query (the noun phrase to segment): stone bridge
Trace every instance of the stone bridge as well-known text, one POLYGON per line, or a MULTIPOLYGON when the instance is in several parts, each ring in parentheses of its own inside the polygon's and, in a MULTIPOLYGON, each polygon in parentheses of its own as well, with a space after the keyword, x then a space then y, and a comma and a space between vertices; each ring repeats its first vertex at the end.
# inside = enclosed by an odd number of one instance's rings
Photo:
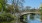
POLYGON ((21 15, 33 13, 36 14, 40 14, 40 12, 22 12, 21 15))

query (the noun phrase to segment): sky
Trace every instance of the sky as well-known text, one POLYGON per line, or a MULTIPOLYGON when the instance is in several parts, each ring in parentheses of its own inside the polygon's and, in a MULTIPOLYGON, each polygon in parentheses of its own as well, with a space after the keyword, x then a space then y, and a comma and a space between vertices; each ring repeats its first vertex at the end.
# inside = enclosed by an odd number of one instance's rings
POLYGON ((8 2, 6 3, 11 4, 12 2, 12 0, 7 0, 8 2))
MULTIPOLYGON (((25 0, 25 1, 24 5, 23 3, 24 7, 27 6, 31 6, 32 8, 36 7, 34 8, 38 8, 42 2, 42 0, 25 0)), ((8 0, 8 5, 10 3, 11 4, 12 3, 11 0, 8 0)))
POLYGON ((32 8, 35 7, 35 8, 39 7, 42 2, 42 0, 25 0, 24 6, 31 6, 32 8))

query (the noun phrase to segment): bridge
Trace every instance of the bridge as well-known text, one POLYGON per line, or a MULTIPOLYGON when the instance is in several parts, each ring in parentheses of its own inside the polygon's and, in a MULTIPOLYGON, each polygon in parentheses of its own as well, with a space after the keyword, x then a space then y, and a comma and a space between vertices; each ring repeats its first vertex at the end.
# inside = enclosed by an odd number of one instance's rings
POLYGON ((40 12, 36 12, 38 11, 34 12, 22 12, 21 15, 33 13, 36 14, 40 14, 40 12))

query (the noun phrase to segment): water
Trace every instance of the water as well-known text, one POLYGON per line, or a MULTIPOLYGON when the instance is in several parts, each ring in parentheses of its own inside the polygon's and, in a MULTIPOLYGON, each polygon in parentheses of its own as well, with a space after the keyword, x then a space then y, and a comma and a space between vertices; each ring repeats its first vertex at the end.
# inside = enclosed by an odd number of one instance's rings
MULTIPOLYGON (((40 17, 41 16, 37 14, 35 15, 33 21, 31 18, 30 20, 30 15, 31 14, 27 15, 27 21, 26 19, 27 23, 41 23, 40 17)), ((1 23, 17 23, 17 19, 15 20, 13 20, 9 22, 0 22, 1 23)))
POLYGON ((15 20, 8 22, 0 22, 1 23, 15 23, 15 20))
POLYGON ((40 16, 41 15, 37 14, 35 15, 33 21, 31 18, 30 20, 30 15, 27 15, 27 23, 41 23, 40 16))
POLYGON ((15 20, 13 20, 9 22, 0 22, 1 23, 19 23, 19 21, 15 20))
POLYGON ((19 23, 19 19, 17 22, 17 19, 14 19, 14 20, 6 22, 0 22, 1 23, 19 23))

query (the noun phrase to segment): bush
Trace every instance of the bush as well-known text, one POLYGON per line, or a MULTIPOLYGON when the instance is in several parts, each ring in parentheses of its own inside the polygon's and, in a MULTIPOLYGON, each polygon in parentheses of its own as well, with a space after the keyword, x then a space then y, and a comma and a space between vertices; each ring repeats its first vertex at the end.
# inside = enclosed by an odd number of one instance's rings
POLYGON ((13 14, 2 12, 4 13, 0 14, 0 21, 10 21, 14 19, 15 18, 11 15, 13 14))

